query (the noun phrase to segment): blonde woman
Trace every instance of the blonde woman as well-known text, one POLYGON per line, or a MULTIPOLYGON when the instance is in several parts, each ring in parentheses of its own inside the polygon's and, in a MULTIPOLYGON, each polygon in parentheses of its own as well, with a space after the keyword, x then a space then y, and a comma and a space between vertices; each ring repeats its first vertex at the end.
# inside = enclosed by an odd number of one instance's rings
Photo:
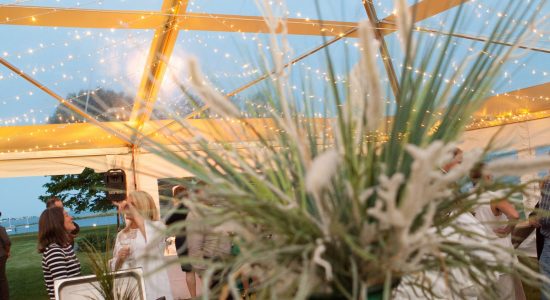
POLYGON ((157 207, 152 197, 147 193, 143 191, 135 191, 130 193, 126 200, 118 203, 119 208, 125 215, 127 221, 127 225, 117 236, 113 253, 113 258, 111 265, 113 269, 137 268, 139 267, 143 269, 146 295, 146 299, 173 299, 172 293, 166 268, 163 268, 164 264, 164 239, 162 236, 165 228, 164 224, 160 221, 160 215, 157 207))

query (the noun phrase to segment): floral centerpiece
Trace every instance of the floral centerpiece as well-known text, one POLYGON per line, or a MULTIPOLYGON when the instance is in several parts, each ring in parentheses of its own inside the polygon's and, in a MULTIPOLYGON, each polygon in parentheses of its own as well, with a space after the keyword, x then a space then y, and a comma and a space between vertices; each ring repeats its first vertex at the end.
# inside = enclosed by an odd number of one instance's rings
MULTIPOLYGON (((414 32, 411 14, 406 8, 406 1, 396 1, 397 28, 404 55, 400 70, 399 87, 394 106, 387 101, 393 96, 385 92, 379 72, 378 45, 371 23, 365 21, 358 24, 359 59, 345 81, 337 80, 334 65, 340 63, 327 51, 327 92, 323 104, 324 118, 316 118, 305 87, 300 99, 292 89, 290 72, 283 60, 288 47, 285 36, 276 36, 276 31, 285 27, 284 18, 275 17, 269 5, 261 5, 272 34, 270 49, 274 69, 267 80, 271 87, 264 96, 268 99, 267 119, 242 118, 242 111, 209 83, 195 60, 188 60, 190 80, 182 90, 202 100, 218 118, 211 117, 212 128, 221 130, 220 136, 231 134, 237 141, 227 142, 207 136, 184 119, 177 120, 181 127, 196 134, 194 141, 177 141, 186 155, 180 156, 157 144, 152 148, 208 185, 207 194, 217 205, 208 205, 186 200, 186 206, 204 216, 204 223, 233 233, 233 242, 240 250, 237 255, 222 261, 206 261, 210 268, 203 279, 207 288, 211 275, 221 270, 230 292, 238 298, 237 280, 242 273, 254 279, 255 292, 259 298, 303 299, 323 294, 352 299, 364 298, 376 290, 386 299, 396 292, 395 285, 408 286, 433 296, 464 295, 463 283, 467 281, 480 288, 491 284, 496 271, 518 273, 528 280, 539 280, 538 275, 514 260, 512 253, 492 244, 482 234, 459 221, 477 202, 478 191, 461 191, 458 183, 491 148, 466 153, 462 164, 445 173, 439 168, 450 160, 465 127, 491 90, 503 65, 518 48, 502 43, 518 44, 530 30, 516 20, 533 21, 535 12, 534 5, 512 0, 506 10, 507 14, 493 23, 489 41, 474 49, 465 62, 453 64, 457 50, 452 33, 458 24, 469 19, 458 8, 451 21, 453 25, 448 35, 427 39, 414 32), (436 287, 438 279, 444 288, 436 287)), ((498 176, 532 171, 533 162, 500 162, 487 164, 486 171, 498 176)), ((480 187, 486 190, 502 188, 501 182, 480 187)), ((537 161, 537 167, 546 168, 546 161, 537 161)))

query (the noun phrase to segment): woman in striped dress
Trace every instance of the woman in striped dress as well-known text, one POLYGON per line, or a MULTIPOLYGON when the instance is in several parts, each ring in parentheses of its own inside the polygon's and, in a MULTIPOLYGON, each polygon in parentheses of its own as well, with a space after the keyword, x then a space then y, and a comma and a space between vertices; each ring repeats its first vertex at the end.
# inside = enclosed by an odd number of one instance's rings
POLYGON ((72 218, 63 208, 57 207, 53 207, 45 210, 41 215, 39 221, 38 246, 38 250, 42 255, 42 267, 46 286, 48 293, 50 299, 55 299, 54 285, 54 281, 61 279, 75 277, 80 275, 80 263, 72 248, 69 233, 75 229, 72 218))

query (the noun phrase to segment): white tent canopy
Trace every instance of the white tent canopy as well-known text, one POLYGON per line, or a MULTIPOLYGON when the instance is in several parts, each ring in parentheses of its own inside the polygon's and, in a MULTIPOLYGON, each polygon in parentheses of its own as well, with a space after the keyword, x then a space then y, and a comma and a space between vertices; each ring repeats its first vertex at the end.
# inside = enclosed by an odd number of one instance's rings
MULTIPOLYGON (((135 98, 128 122, 101 123, 54 91, 57 82, 45 84, 37 80, 34 70, 25 70, 13 56, 4 54, 0 62, 10 70, 9 80, 24 80, 81 116, 85 117, 89 123, 12 126, 0 126, 0 177, 12 177, 69 174, 79 173, 86 167, 102 172, 112 168, 121 168, 127 171, 128 188, 148 190, 154 197, 158 196, 157 178, 189 176, 187 172, 146 150, 147 141, 142 141, 142 135, 175 151, 179 142, 193 138, 192 134, 184 132, 178 137, 164 136, 162 128, 175 123, 171 120, 151 121, 151 116, 167 71, 172 63, 178 36, 196 31, 201 44, 199 33, 209 32, 243 34, 264 34, 270 30, 260 15, 242 15, 205 12, 192 1, 165 0, 151 2, 159 9, 125 10, 72 7, 55 7, 0 4, 0 25, 30 30, 48 28, 81 28, 110 31, 144 30, 144 35, 151 36, 149 50, 137 77, 141 78, 135 92, 135 98)), ((535 148, 550 145, 550 112, 550 83, 522 85, 491 97, 474 116, 479 122, 464 134, 461 146, 465 150, 485 146, 494 134, 500 131, 500 138, 508 149, 517 150, 521 157, 533 157, 535 148)), ((289 60, 289 65, 294 65, 339 40, 357 38, 357 19, 319 20, 307 17, 288 18, 286 33, 301 38, 326 35, 329 40, 289 60)), ((377 8, 372 2, 357 0, 355 4, 365 13, 358 19, 368 18, 376 29, 377 37, 381 43, 380 54, 390 87, 395 91, 398 85, 386 38, 396 31, 394 14, 378 19, 377 8)), ((422 0, 408 8, 414 13, 417 32, 441 35, 448 33, 426 27, 434 17, 455 9, 460 5, 472 5, 469 1, 453 0, 422 0)), ((218 141, 227 142, 252 142, 243 131, 236 137, 234 131, 223 129, 216 119, 201 120, 189 119, 206 108, 202 107, 187 116, 189 122, 218 141), (212 124, 224 130, 216 132, 207 130, 212 124)), ((267 78, 267 73, 236 87, 226 95, 234 96, 267 78)), ((550 52, 539 44, 519 47, 540 56, 550 52)), ((454 36, 470 41, 487 41, 486 37, 457 32, 454 36)), ((540 81, 550 71, 543 68, 532 71, 540 81)), ((263 121, 254 120, 258 130, 269 133, 263 121)), ((215 9, 211 2, 206 8, 215 9)), ((242 62, 237 67, 243 69, 242 62)))
MULTIPOLYGON (((118 168, 126 170, 129 190, 136 189, 149 191, 158 201, 158 191, 157 180, 164 178, 182 177, 191 176, 187 171, 156 154, 141 148, 137 151, 132 151, 132 147, 116 147, 112 148, 45 150, 40 151, 4 153, 0 154, 0 177, 17 177, 70 174, 80 174, 85 167, 93 169, 97 172, 104 172, 110 169, 118 168)), ((504 149, 517 151, 520 158, 534 157, 534 148, 550 146, 550 134, 548 119, 541 119, 467 131, 463 135, 461 147, 466 151, 476 148, 485 148, 487 144, 497 133, 500 137, 499 143, 504 149)), ((181 151, 176 147, 171 147, 175 151, 181 151)), ((183 152, 176 154, 184 156, 183 152)), ((525 177, 525 181, 531 177, 525 177)))

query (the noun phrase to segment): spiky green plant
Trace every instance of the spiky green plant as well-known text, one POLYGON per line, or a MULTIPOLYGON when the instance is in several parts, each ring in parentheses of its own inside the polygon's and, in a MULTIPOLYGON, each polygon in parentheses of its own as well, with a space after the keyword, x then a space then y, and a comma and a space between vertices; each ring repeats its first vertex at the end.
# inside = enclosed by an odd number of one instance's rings
MULTIPOLYGON (((444 281, 445 291, 458 297, 465 296, 461 281, 465 278, 476 287, 484 288, 491 284, 498 270, 518 274, 529 280, 539 280, 538 275, 515 261, 510 251, 491 244, 483 234, 459 222, 478 201, 479 191, 461 192, 455 183, 467 174, 488 150, 468 153, 461 165, 444 174, 438 169, 446 161, 474 111, 481 105, 495 84, 501 67, 518 48, 488 41, 464 63, 454 69, 452 62, 458 49, 451 36, 457 25, 468 20, 459 7, 454 14, 449 35, 428 40, 414 32, 411 17, 404 7, 406 1, 398 1, 398 31, 404 53, 394 116, 389 118, 393 108, 385 103, 392 96, 384 92, 378 70, 376 39, 369 22, 361 22, 358 27, 360 59, 344 83, 336 80, 334 64, 344 63, 342 58, 334 59, 326 50, 328 79, 324 105, 325 118, 313 118, 314 109, 308 99, 306 81, 303 99, 296 99, 290 83, 290 69, 284 67, 285 37, 277 39, 276 30, 283 21, 272 14, 269 5, 263 6, 266 22, 272 31, 271 43, 273 71, 269 79, 269 119, 245 119, 234 105, 208 83, 194 60, 188 61, 191 79, 181 92, 192 93, 207 104, 220 117, 204 120, 200 129, 193 126, 193 122, 183 119, 163 130, 179 149, 168 148, 150 139, 145 145, 207 184, 206 193, 217 205, 207 205, 191 201, 185 204, 205 217, 203 222, 209 226, 218 226, 234 233, 234 242, 240 249, 240 254, 221 261, 206 261, 210 267, 205 280, 218 269, 223 269, 227 283, 237 298, 237 274, 243 273, 256 278, 255 289, 259 298, 303 299, 320 292, 337 294, 350 299, 364 298, 374 287, 383 287, 384 298, 389 298, 396 280, 417 288, 430 297, 443 296, 433 285, 434 273, 444 281), (194 134, 194 140, 178 138, 181 132, 194 134), (461 81, 458 88, 448 82, 461 81)), ((537 11, 533 2, 510 1, 505 10, 508 14, 494 22, 489 40, 518 44, 529 29, 517 20, 532 22, 537 11)), ((488 164, 487 171, 497 174, 526 172, 525 168, 505 168, 513 164, 488 164)), ((501 184, 482 186, 486 190, 502 188, 501 184)), ((507 186, 520 191, 523 186, 507 186)))
POLYGON ((111 255, 112 257, 111 239, 107 238, 106 249, 98 249, 92 244, 86 240, 82 241, 83 248, 90 263, 91 270, 96 277, 97 283, 92 285, 100 295, 99 299, 112 300, 131 300, 138 299, 139 290, 134 281, 129 279, 120 278, 112 268, 110 263, 111 255))

